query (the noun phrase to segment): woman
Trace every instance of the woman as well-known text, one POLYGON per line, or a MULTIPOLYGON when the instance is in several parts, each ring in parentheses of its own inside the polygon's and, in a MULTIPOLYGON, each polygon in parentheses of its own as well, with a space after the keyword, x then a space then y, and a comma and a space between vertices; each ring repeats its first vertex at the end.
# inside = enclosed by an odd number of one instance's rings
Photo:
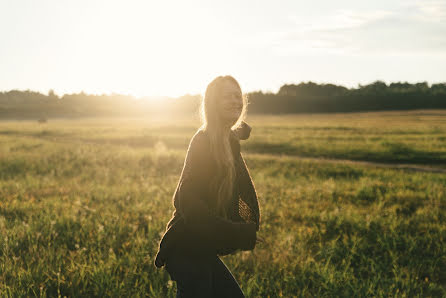
POLYGON ((259 229, 260 212, 255 188, 240 151, 239 139, 248 139, 251 129, 243 120, 246 114, 246 99, 242 94, 239 84, 232 76, 219 76, 208 85, 201 106, 202 125, 193 136, 190 142, 180 179, 172 199, 175 209, 159 244, 159 248, 155 261, 155 266, 160 267, 164 266, 172 279, 177 282, 177 297, 245 297, 233 276, 218 256, 232 254, 241 250, 253 250, 257 241, 256 233, 259 229))

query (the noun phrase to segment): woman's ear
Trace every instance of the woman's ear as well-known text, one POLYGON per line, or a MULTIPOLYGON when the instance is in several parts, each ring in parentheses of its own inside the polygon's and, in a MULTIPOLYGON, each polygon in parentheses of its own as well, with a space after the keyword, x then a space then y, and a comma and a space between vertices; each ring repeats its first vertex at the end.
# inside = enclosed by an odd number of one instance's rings
POLYGON ((252 128, 244 121, 242 121, 240 125, 233 131, 240 140, 245 140, 249 138, 252 128))

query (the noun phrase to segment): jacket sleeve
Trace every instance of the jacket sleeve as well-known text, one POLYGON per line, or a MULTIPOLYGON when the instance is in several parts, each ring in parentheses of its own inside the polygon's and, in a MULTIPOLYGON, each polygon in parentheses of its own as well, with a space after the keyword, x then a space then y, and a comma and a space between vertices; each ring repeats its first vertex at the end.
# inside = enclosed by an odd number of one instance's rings
POLYGON ((187 153, 178 189, 179 211, 182 215, 188 231, 193 233, 196 238, 203 246, 210 246, 211 249, 237 248, 243 250, 253 250, 256 240, 256 225, 252 223, 244 223, 234 222, 214 214, 207 205, 204 197, 205 193, 204 189, 210 183, 209 179, 212 174, 210 165, 211 165, 210 153, 208 140, 203 138, 203 135, 196 133, 191 140, 187 153))
POLYGON ((260 213, 258 200, 257 193, 254 186, 254 183, 249 172, 245 161, 242 155, 240 153, 239 156, 241 169, 240 180, 240 186, 239 190, 240 194, 241 202, 243 202, 239 207, 239 214, 243 217, 245 221, 252 222, 256 223, 256 231, 259 231, 260 225, 260 213))

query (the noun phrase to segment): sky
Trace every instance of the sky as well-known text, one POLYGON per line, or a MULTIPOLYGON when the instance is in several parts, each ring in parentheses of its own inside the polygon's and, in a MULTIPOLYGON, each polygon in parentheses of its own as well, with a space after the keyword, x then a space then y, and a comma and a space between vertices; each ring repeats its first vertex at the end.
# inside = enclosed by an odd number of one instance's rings
POLYGON ((0 90, 31 90, 46 93, 52 89, 58 94, 85 92, 95 94, 119 93, 137 96, 179 96, 187 94, 204 94, 207 85, 218 75, 233 75, 239 82, 243 92, 261 91, 266 92, 277 92, 282 85, 309 81, 342 85, 351 88, 381 80, 387 83, 400 81, 437 83, 446 81, 446 0, 324 1, 293 1, 233 0, 215 1, 207 0, 121 1, 105 0, 0 0, 0 90))

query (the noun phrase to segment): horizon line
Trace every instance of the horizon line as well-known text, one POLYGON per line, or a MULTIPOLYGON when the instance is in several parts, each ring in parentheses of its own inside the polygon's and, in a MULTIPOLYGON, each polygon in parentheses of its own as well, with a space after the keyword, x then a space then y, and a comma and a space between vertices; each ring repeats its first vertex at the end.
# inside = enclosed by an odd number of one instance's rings
MULTIPOLYGON (((172 98, 170 99, 178 98, 186 96, 200 96, 204 95, 200 92, 196 93, 187 92, 180 95, 175 96, 167 95, 143 95, 139 96, 134 94, 128 93, 121 93, 112 91, 99 93, 97 92, 90 92, 83 90, 77 92, 65 93, 61 93, 55 92, 54 88, 49 88, 46 92, 42 90, 23 89, 17 88, 6 90, 0 90, 0 93, 6 93, 14 91, 23 92, 28 92, 39 93, 48 96, 51 91, 59 98, 69 95, 83 94, 91 96, 123 96, 132 97, 136 99, 165 99, 172 98)), ((427 83, 429 88, 435 84, 446 84, 446 80, 441 82, 428 82, 427 80, 421 81, 411 82, 407 81, 388 81, 377 79, 365 84, 357 83, 355 88, 354 86, 350 87, 342 84, 338 84, 330 82, 318 82, 310 80, 306 81, 294 82, 288 83, 284 83, 280 86, 276 92, 272 91, 269 89, 264 90, 260 89, 252 90, 243 92, 243 94, 255 93, 260 92, 267 94, 271 93, 275 94, 278 93, 281 87, 287 85, 295 85, 313 83, 319 85, 333 85, 346 88, 350 90, 353 89, 357 89, 361 86, 366 86, 378 82, 383 82, 388 86, 393 83, 406 83, 410 84, 427 83)))

